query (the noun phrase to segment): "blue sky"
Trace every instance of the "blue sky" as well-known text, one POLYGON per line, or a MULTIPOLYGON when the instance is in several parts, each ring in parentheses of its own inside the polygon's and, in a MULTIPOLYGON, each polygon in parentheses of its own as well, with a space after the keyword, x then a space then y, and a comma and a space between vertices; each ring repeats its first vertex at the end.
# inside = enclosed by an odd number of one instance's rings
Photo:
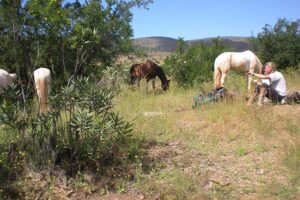
POLYGON ((153 36, 165 36, 175 38, 182 37, 186 40, 220 36, 251 36, 251 31, 256 36, 266 24, 274 25, 279 18, 285 18, 289 20, 295 20, 300 19, 300 0, 154 0, 154 3, 149 6, 149 10, 139 9, 133 9, 134 15, 132 25, 135 38, 153 36))
MULTIPOLYGON (((134 15, 133 20, 131 24, 134 31, 134 38, 154 36, 162 36, 175 38, 182 37, 186 40, 222 36, 251 36, 251 32, 256 36, 267 23, 274 26, 279 18, 285 18, 289 20, 295 20, 300 19, 300 0, 154 0, 154 3, 149 6, 149 11, 142 8, 134 8, 132 11, 134 15)), ((71 0, 65 0, 70 2, 71 0)))

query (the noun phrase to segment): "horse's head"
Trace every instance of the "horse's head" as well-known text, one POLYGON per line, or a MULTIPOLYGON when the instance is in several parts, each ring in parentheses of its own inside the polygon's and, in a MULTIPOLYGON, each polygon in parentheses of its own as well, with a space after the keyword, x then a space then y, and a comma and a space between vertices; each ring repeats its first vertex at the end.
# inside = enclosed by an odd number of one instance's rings
POLYGON ((166 82, 162 84, 162 88, 165 92, 169 87, 170 83, 170 80, 166 80, 166 82))

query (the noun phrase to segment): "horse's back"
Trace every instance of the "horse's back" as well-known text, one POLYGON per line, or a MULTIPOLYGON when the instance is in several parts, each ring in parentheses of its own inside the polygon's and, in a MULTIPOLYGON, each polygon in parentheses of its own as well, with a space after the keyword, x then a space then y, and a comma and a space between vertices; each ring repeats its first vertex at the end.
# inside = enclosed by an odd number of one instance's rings
POLYGON ((248 50, 247 51, 241 52, 225 52, 221 54, 216 58, 215 63, 215 68, 222 68, 226 71, 230 69, 232 69, 238 71, 249 71, 250 67, 259 65, 260 62, 256 55, 252 52, 248 50))
POLYGON ((215 65, 222 64, 230 60, 230 58, 232 54, 232 52, 224 52, 220 54, 215 60, 215 65))
POLYGON ((215 70, 214 68, 215 71, 219 69, 223 71, 225 71, 229 70, 231 63, 232 53, 234 52, 224 52, 220 54, 215 60, 214 66, 215 70))
POLYGON ((156 76, 157 72, 157 70, 158 66, 153 62, 149 60, 146 61, 146 62, 141 65, 141 72, 143 73, 144 77, 151 77, 156 76))
POLYGON ((157 68, 158 66, 153 62, 149 60, 147 60, 147 61, 143 63, 133 64, 130 70, 130 74, 132 78, 137 78, 151 77, 153 78, 156 74, 157 68))

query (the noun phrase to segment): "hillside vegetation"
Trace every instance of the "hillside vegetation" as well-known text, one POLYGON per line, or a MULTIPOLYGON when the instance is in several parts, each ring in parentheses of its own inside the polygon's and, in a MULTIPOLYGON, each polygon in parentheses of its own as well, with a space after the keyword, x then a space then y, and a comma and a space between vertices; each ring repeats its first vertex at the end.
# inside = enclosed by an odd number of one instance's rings
MULTIPOLYGON (((17 73, 19 79, 0 94, 0 199, 166 199, 299 199, 300 178, 299 105, 266 105, 260 108, 255 105, 246 108, 244 96, 246 87, 245 74, 231 73, 226 80, 225 87, 236 94, 234 98, 192 109, 194 95, 212 90, 213 63, 217 54, 234 48, 223 45, 222 38, 203 41, 193 45, 181 38, 177 40, 164 38, 165 43, 153 38, 144 44, 149 47, 146 52, 133 46, 132 7, 146 7, 154 0, 125 0, 109 1, 89 0, 82 4, 78 0, 73 2, 36 0, 17 1, 3 0, 0 4, 0 67, 11 73, 17 73), (141 88, 133 88, 129 83, 129 68, 137 59, 151 59, 159 55, 157 59, 171 81, 170 90, 164 92, 158 87, 154 91, 148 88, 143 80, 141 88), (41 66, 51 70, 51 92, 48 103, 49 109, 47 113, 39 114, 33 72, 41 66), (176 41, 176 52, 166 52, 172 50, 176 41)), ((250 39, 254 51, 263 62, 276 61, 279 69, 284 73, 290 91, 300 90, 300 21, 290 21, 281 18, 274 26, 266 25, 261 33, 250 39)), ((228 41, 243 42, 243 38, 230 38, 228 41)))
MULTIPOLYGON (((299 197, 300 176, 299 171, 300 130, 299 105, 266 105, 262 108, 255 105, 249 107, 245 106, 246 81, 244 76, 232 73, 228 78, 225 86, 231 91, 239 91, 239 95, 231 100, 204 105, 196 109, 192 109, 194 95, 209 91, 212 86, 211 82, 188 88, 178 87, 177 82, 172 82, 170 90, 163 93, 160 88, 154 91, 143 80, 140 88, 133 88, 126 84, 121 83, 118 87, 118 93, 113 101, 114 107, 113 112, 118 113, 126 120, 133 123, 131 135, 127 135, 126 139, 116 135, 113 144, 105 138, 97 148, 108 147, 115 158, 96 169, 101 171, 84 171, 66 179, 65 172, 59 169, 36 171, 27 168, 25 175, 20 176, 7 187, 3 186, 5 193, 0 193, 4 198, 7 192, 21 194, 28 199, 39 197, 54 199, 151 199, 282 199, 294 199, 299 197), (114 144, 118 144, 119 148, 115 148, 114 144)), ((300 88, 299 70, 285 73, 289 90, 294 91, 300 88)), ((125 125, 122 121, 114 120, 106 124, 105 130, 110 131, 110 124, 117 124, 116 131, 125 125)), ((83 157, 82 161, 89 161, 80 165, 98 164, 93 161, 83 157)), ((19 164, 14 165, 19 171, 23 161, 22 157, 18 157, 19 164)), ((80 146, 73 146, 79 154, 85 141, 80 146)), ((89 128, 81 127, 82 134, 89 133, 89 128)), ((81 122, 77 120, 73 122, 74 126, 81 122)), ((104 151, 100 151, 101 155, 105 156, 104 151)), ((161 85, 158 79, 156 84, 161 85)))
MULTIPOLYGON (((173 38, 163 37, 147 37, 145 38, 138 38, 134 39, 134 46, 139 49, 141 49, 145 51, 150 53, 153 52, 173 52, 176 50, 177 42, 178 40, 173 38)), ((250 46, 249 37, 220 37, 220 41, 224 43, 224 45, 229 46, 232 50, 237 51, 242 51, 251 49, 250 46)), ((206 44, 211 45, 212 44, 212 40, 217 38, 202 38, 204 39, 189 40, 185 41, 190 45, 193 45, 199 42, 202 42, 206 44)))

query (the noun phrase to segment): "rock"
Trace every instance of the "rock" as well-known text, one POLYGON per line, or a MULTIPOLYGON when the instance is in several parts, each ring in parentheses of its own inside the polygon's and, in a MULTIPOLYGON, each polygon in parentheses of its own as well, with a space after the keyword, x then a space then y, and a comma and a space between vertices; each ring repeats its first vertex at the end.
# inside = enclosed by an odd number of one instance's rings
POLYGON ((163 115, 166 113, 160 112, 144 112, 143 115, 146 116, 152 116, 163 115))

